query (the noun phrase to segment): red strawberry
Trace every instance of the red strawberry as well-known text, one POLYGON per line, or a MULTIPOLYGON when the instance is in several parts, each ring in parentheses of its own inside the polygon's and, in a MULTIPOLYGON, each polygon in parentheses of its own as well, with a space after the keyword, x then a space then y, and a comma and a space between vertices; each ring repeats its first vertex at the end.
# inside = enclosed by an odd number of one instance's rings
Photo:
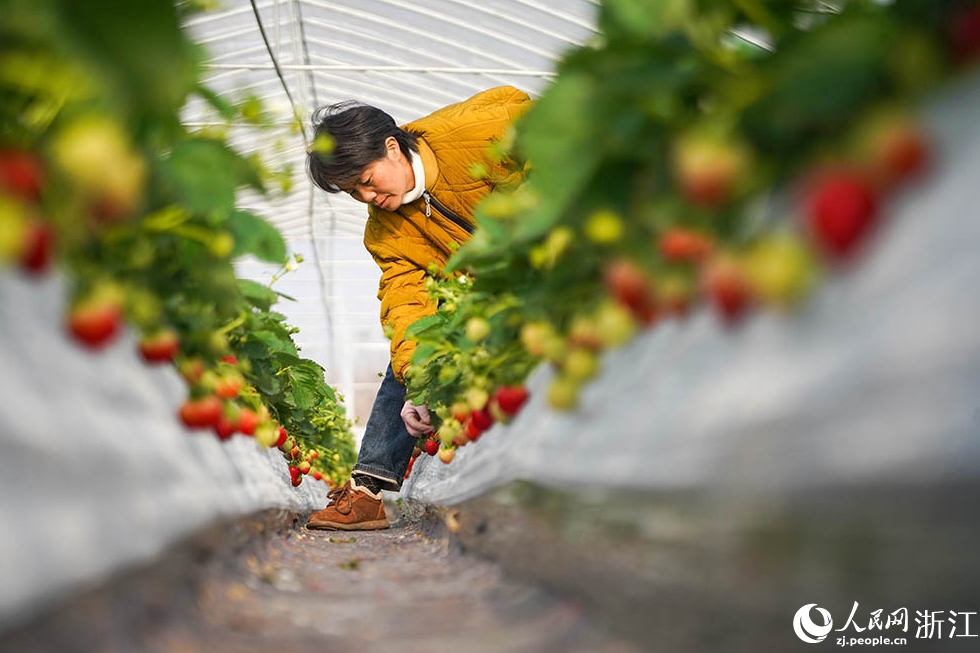
POLYGON ((439 440, 434 438, 428 438, 424 444, 424 448, 425 452, 431 456, 434 456, 438 452, 440 444, 439 440))
POLYGON ((649 325, 657 318, 657 305, 651 282, 645 273, 634 263, 628 259, 620 258, 612 261, 607 265, 604 274, 605 285, 613 298, 628 308, 639 322, 649 325))
POLYGON ((949 27, 950 37, 950 49, 954 59, 960 63, 966 63, 980 55, 980 5, 975 4, 961 10, 954 15, 949 27))
POLYGON ((238 359, 232 355, 228 355, 221 358, 221 362, 227 363, 233 365, 238 365, 238 359))
POLYGON ((476 428, 483 432, 493 426, 494 420, 488 409, 485 406, 482 410, 474 411, 471 415, 471 419, 476 428))
POLYGON ((253 435, 259 420, 258 416, 252 409, 244 408, 239 411, 236 427, 239 432, 246 435, 253 435))
POLYGON ((20 255, 20 264, 22 269, 33 274, 38 274, 48 269, 54 248, 55 233, 51 224, 43 220, 33 219, 28 222, 20 255))
POLYGON ((456 402, 450 406, 450 412, 455 419, 460 423, 464 422, 471 412, 468 404, 464 402, 456 402))
POLYGON ((31 152, 12 149, 2 149, 0 153, 0 190, 24 199, 35 201, 41 197, 45 176, 41 162, 37 156, 31 152))
POLYGON ((322 473, 318 471, 314 471, 311 475, 315 480, 319 481, 323 479, 322 473))
POLYGON ((715 208, 726 202, 746 174, 749 164, 749 157, 745 148, 736 143, 712 135, 702 134, 688 134, 678 140, 673 150, 671 163, 674 176, 682 194, 692 203, 709 208, 715 208))
POLYGON ((477 425, 472 416, 464 424, 464 430, 461 435, 465 436, 466 441, 473 442, 479 439, 483 432, 483 430, 477 425))
POLYGON ((172 361, 179 350, 179 338, 177 333, 173 329, 165 328, 143 337, 138 344, 138 350, 143 359, 149 362, 165 362, 172 361))
POLYGON ((730 256, 719 256, 708 263, 704 270, 702 281, 704 291, 709 301, 724 324, 728 326, 733 326, 738 323, 745 314, 752 302, 751 286, 744 272, 738 262, 730 256))
POLYGON ((298 487, 302 481, 302 473, 299 467, 290 465, 288 468, 291 478, 291 482, 294 487, 298 487))
POLYGON ((273 446, 282 447, 283 444, 285 444, 288 437, 288 434, 285 428, 281 426, 278 426, 278 437, 273 446))
POLYGON ((199 382, 203 376, 205 369, 203 361, 199 358, 189 358, 183 360, 178 363, 178 372, 184 379, 188 383, 193 385, 199 382))
POLYGON ((217 395, 223 398, 232 399, 238 396, 244 384, 244 378, 238 372, 231 372, 223 375, 217 378, 214 384, 214 390, 217 395))
POLYGON ((510 416, 516 415, 527 400, 529 396, 528 390, 523 386, 504 386, 497 389, 495 395, 495 399, 497 404, 503 412, 510 416))
POLYGON ((213 430, 220 440, 227 440, 234 434, 236 427, 234 422, 222 414, 213 425, 213 430))
POLYGON ((118 334, 123 316, 121 305, 118 299, 108 294, 96 294, 72 306, 68 315, 68 327, 73 336, 85 346, 93 349, 105 346, 118 334))
POLYGON ((658 245, 660 252, 665 259, 672 262, 689 261, 700 261, 709 255, 713 248, 713 242, 711 238, 697 231, 681 227, 677 227, 666 230, 660 237, 658 245))
POLYGON ((883 190, 887 190, 900 182, 912 179, 921 175, 928 166, 930 157, 930 143, 924 128, 909 114, 895 110, 882 110, 867 119, 862 126, 858 153, 876 185, 883 190))
POLYGON ((223 403, 216 395, 208 395, 202 398, 185 400, 179 411, 180 418, 185 425, 192 428, 214 427, 223 416, 223 403))
POLYGON ((847 257, 866 237, 874 225, 877 215, 877 197, 871 185, 858 174, 844 170, 838 170, 820 175, 813 184, 806 198, 805 213, 809 229, 815 241, 823 251, 832 257, 840 259, 847 257))

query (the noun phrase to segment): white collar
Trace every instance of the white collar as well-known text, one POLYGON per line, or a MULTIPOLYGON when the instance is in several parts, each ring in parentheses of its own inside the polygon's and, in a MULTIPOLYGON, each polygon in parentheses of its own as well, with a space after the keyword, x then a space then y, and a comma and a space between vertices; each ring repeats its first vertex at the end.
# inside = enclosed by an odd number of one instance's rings
POLYGON ((402 204, 406 204, 415 201, 421 197, 425 189, 425 172, 419 152, 415 151, 412 158, 412 165, 415 181, 415 187, 403 196, 402 200, 402 204))

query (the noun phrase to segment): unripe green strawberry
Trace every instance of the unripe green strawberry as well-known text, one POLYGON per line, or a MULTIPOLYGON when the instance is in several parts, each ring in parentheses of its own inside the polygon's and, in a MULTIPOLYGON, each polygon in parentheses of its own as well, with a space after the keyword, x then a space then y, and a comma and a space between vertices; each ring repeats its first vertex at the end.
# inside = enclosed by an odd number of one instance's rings
POLYGON ((783 307, 792 307, 802 300, 815 284, 818 272, 816 260, 809 248, 796 236, 789 234, 768 236, 755 244, 742 258, 745 272, 754 294, 771 303, 783 307))
POLYGON ((470 387, 465 394, 465 400, 472 411, 478 411, 483 409, 489 399, 489 394, 485 389, 477 387, 470 387))
POLYGON ((32 219, 32 210, 23 202, 0 192, 0 262, 7 262, 14 263, 20 260, 23 254, 24 244, 29 237, 29 226, 32 219))
POLYGON ((438 439, 444 444, 450 444, 454 442, 458 436, 463 430, 462 424, 453 420, 445 420, 440 426, 437 432, 438 439))
POLYGON ((592 349, 600 349, 603 343, 603 339, 598 322, 593 315, 585 315, 579 314, 573 318, 568 330, 567 341, 570 346, 577 347, 584 347, 592 349))
POLYGON ((491 332, 491 327, 488 321, 482 317, 475 316, 468 319, 465 325, 465 335, 467 339, 474 343, 478 343, 484 340, 491 332))
POLYGON ((668 272, 658 278, 657 287, 658 299, 665 313, 684 318, 689 312, 696 294, 695 282, 686 275, 668 272))
POLYGON ((580 385, 578 383, 563 376, 557 376, 551 382, 546 393, 546 398, 550 406, 557 410, 569 410, 573 408, 577 405, 580 385))
POLYGON ((455 448, 444 447, 439 450, 438 455, 439 460, 446 464, 450 463, 455 459, 456 452, 455 448))
POLYGON ((98 219, 111 222, 131 215, 142 200, 143 189, 147 171, 146 161, 137 153, 128 136, 117 121, 107 116, 89 116, 74 120, 62 128, 52 140, 51 149, 54 162, 68 177, 76 189, 91 201, 93 213, 98 219))
POLYGON ((629 310, 619 303, 605 298, 600 304, 595 314, 596 328, 601 337, 603 346, 608 347, 618 347, 630 341, 637 332, 637 324, 629 310))
POLYGON ((547 339, 553 335, 553 330, 550 324, 546 322, 535 321, 526 323, 520 328, 520 335, 521 341, 528 353, 536 357, 541 357, 545 356, 545 343, 547 339))
POLYGON ((279 435, 277 425, 271 421, 262 421, 255 427, 254 436, 256 440, 261 446, 270 448, 275 446, 279 435))
POLYGON ((622 239, 625 232, 625 228, 622 217, 616 212, 610 209, 598 209, 589 215, 585 224, 585 234, 592 242, 602 245, 606 245, 615 243, 622 239))
POLYGON ((598 358, 592 350, 580 347, 576 347, 569 350, 568 354, 563 363, 561 369, 564 376, 574 381, 581 382, 592 378, 599 372, 599 363, 598 358))
POLYGON ((573 231, 569 227, 560 226, 553 229, 548 235, 543 243, 531 249, 529 259, 532 267, 539 269, 548 269, 554 266, 557 261, 565 252, 574 240, 575 236, 573 231))

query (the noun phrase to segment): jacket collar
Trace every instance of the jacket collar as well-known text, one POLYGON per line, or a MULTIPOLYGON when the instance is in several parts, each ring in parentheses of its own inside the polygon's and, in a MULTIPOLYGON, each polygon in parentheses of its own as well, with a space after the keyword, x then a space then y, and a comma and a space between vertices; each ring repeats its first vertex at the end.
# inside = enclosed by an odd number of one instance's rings
POLYGON ((438 178, 439 172, 439 167, 434 153, 429 145, 420 137, 417 142, 419 156, 424 167, 425 189, 431 189, 435 184, 438 178))
POLYGON ((416 151, 412 157, 411 163, 415 184, 414 188, 403 195, 402 204, 408 204, 420 198, 423 194, 426 188, 425 177, 425 171, 421 155, 416 151))

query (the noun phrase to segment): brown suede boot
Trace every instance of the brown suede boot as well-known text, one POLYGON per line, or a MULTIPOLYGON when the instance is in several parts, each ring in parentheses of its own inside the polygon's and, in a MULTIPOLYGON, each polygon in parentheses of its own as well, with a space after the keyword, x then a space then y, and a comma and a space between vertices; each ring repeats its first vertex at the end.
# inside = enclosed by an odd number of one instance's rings
POLYGON ((306 527, 310 529, 343 530, 377 530, 389 528, 380 491, 373 495, 368 489, 358 486, 353 479, 328 494, 329 503, 326 508, 310 515, 306 527))

